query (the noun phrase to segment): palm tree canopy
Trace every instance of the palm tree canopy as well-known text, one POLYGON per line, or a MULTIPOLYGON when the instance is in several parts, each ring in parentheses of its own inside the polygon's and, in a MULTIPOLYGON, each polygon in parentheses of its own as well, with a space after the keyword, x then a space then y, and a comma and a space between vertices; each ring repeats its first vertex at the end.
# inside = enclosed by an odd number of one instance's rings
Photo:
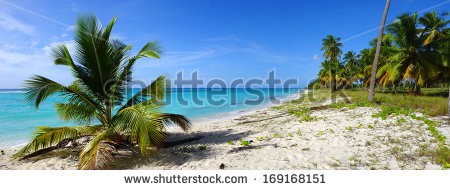
POLYGON ((337 61, 340 57, 342 54, 341 46, 342 47, 343 46, 341 42, 340 43, 340 39, 338 36, 337 38, 331 35, 328 35, 327 37, 322 40, 322 46, 321 50, 325 52, 324 53, 323 56, 327 59, 334 60, 332 61, 337 61))
POLYGON ((127 97, 127 84, 132 81, 133 65, 141 58, 159 58, 161 51, 160 45, 153 41, 149 42, 134 56, 130 55, 131 46, 126 45, 117 39, 110 39, 110 35, 116 21, 115 17, 104 28, 95 16, 82 16, 77 20, 74 35, 75 51, 70 53, 66 45, 59 45, 53 49, 52 54, 55 64, 64 66, 71 70, 74 80, 70 85, 66 86, 40 75, 36 75, 26 81, 27 100, 37 107, 47 98, 53 95, 61 96, 66 100, 55 105, 57 111, 63 119, 73 121, 81 125, 77 127, 61 127, 57 128, 43 127, 38 128, 35 138, 18 152, 14 157, 22 157, 56 145, 61 142, 87 136, 90 137, 90 141, 84 148, 80 154, 79 169, 92 169, 104 167, 113 158, 112 154, 120 144, 134 144, 138 145, 142 154, 147 156, 151 150, 163 143, 165 135, 164 126, 175 124, 186 130, 190 127, 190 122, 185 116, 175 114, 161 113, 167 81, 166 76, 160 76, 149 85, 131 97, 127 97))

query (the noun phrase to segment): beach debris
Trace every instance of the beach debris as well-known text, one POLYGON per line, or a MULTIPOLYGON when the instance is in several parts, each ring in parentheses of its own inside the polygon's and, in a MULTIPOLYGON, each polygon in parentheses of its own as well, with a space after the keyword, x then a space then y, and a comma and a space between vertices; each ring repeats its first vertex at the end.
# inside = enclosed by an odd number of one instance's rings
POLYGON ((0 153, 1 151, 1 155, 5 155, 5 154, 4 150, 1 150, 0 153))
POLYGON ((220 163, 219 169, 224 170, 226 166, 225 165, 223 162, 221 165, 220 163))

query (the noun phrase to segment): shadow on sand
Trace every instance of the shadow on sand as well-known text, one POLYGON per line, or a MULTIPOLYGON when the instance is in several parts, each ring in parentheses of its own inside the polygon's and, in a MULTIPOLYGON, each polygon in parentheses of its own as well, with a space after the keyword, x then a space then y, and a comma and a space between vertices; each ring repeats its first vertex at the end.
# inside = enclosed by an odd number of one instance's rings
POLYGON ((171 133, 167 141, 165 148, 161 148, 152 155, 146 157, 142 157, 137 149, 128 149, 120 152, 117 156, 117 158, 114 163, 110 165, 111 166, 105 169, 127 169, 138 168, 144 166, 150 166, 145 169, 152 169, 152 166, 177 165, 181 165, 189 161, 193 161, 205 159, 205 158, 217 156, 218 152, 212 150, 208 148, 209 145, 225 143, 229 141, 236 141, 253 134, 254 133, 250 131, 238 133, 233 133, 233 130, 220 130, 222 131, 189 133, 171 133))

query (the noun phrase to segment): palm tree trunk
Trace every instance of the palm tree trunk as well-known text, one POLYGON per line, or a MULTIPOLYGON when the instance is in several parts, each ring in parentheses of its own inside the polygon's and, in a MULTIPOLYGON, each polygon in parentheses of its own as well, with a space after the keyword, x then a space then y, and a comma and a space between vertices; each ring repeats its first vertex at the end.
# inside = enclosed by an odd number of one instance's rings
POLYGON ((389 8, 390 2, 390 0, 386 0, 386 3, 382 19, 379 33, 377 43, 375 56, 372 68, 370 81, 369 94, 368 100, 371 101, 375 100, 374 99, 375 84, 376 76, 377 69, 379 56, 380 52, 380 48, 382 40, 383 33, 386 19, 389 8))
POLYGON ((415 95, 420 95, 421 93, 421 88, 418 84, 415 89, 415 95))

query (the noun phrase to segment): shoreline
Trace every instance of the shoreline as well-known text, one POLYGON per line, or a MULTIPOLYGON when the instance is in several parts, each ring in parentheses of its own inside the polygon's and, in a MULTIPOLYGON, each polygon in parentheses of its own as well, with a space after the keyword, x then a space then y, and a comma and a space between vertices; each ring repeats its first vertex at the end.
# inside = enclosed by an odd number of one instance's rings
POLYGON ((196 123, 208 122, 221 120, 228 119, 244 115, 255 112, 256 111, 261 110, 275 106, 281 105, 286 102, 296 99, 300 98, 303 94, 308 92, 308 89, 298 89, 298 91, 287 96, 283 98, 279 99, 280 103, 274 104, 270 101, 266 103, 259 106, 257 106, 253 108, 246 108, 238 110, 216 114, 199 118, 193 119, 192 122, 193 124, 196 123), (208 117, 214 117, 216 118, 212 118, 208 119, 208 117))
MULTIPOLYGON (((221 120, 236 117, 242 115, 273 106, 279 105, 285 102, 296 98, 300 97, 302 93, 307 91, 306 89, 302 89, 298 88, 296 92, 290 94, 283 98, 279 99, 280 103, 280 104, 274 104, 270 101, 252 108, 243 108, 236 110, 220 113, 199 117, 191 120, 192 124, 196 123, 207 122, 217 120, 221 120)), ((0 146, 0 149, 19 148, 24 146, 28 143, 30 139, 27 139, 25 142, 18 144, 2 146, 0 146)), ((0 89, 0 91, 3 90, 7 90, 9 94, 10 93, 23 93, 23 89, 0 89)), ((30 138, 32 137, 31 132, 30 134, 30 138)), ((168 127, 172 127, 174 126, 170 126, 168 127)))
MULTIPOLYGON (((226 169, 240 170, 247 169, 265 169, 274 170, 294 169, 298 170, 345 169, 369 170, 376 169, 441 169, 441 166, 429 157, 423 155, 424 151, 431 150, 437 146, 434 136, 428 132, 424 123, 404 116, 391 116, 384 120, 371 116, 379 112, 380 108, 364 107, 358 107, 353 109, 343 108, 334 108, 312 111, 310 116, 318 119, 306 122, 300 122, 298 117, 287 114, 282 110, 273 109, 269 106, 230 117, 194 123, 190 131, 185 133, 178 128, 166 128, 169 135, 168 141, 172 142, 198 136, 200 139, 167 148, 163 148, 148 158, 132 155, 130 151, 120 150, 116 161, 111 169, 187 170, 207 169, 217 170, 222 163, 226 169), (248 146, 240 145, 244 141, 250 142, 248 146), (403 120, 403 124, 397 124, 398 120, 403 120)), ((0 155, 0 169, 50 169, 54 170, 67 169, 76 169, 78 157, 75 150, 69 148, 21 161, 11 160, 9 156, 16 150, 5 148, 5 155, 0 155)), ((324 105, 323 103, 311 103, 316 106, 324 105)))

